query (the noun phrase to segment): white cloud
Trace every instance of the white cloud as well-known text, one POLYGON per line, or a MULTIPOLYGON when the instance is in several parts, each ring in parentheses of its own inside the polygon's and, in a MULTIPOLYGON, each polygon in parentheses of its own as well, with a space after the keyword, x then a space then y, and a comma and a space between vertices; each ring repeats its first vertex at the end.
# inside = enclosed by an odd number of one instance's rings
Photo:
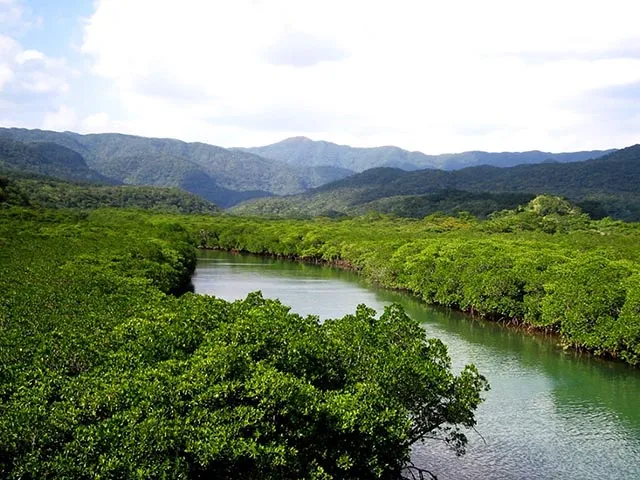
POLYGON ((16 59, 17 63, 21 65, 27 62, 35 60, 43 60, 45 57, 43 53, 39 51, 35 50, 24 50, 16 55, 16 59))
POLYGON ((23 12, 21 7, 16 1, 12 0, 0 0, 0 24, 15 24, 21 21, 23 12))
POLYGON ((82 128, 83 132, 88 133, 103 133, 109 129, 110 123, 110 118, 108 114, 104 112, 94 114, 90 115, 85 118, 82 123, 82 128))
POLYGON ((93 72, 111 82, 126 116, 110 115, 110 123, 133 133, 207 141, 224 145, 252 145, 279 140, 286 135, 303 135, 359 145, 393 144, 430 153, 471 149, 506 150, 542 149, 563 150, 625 145, 630 134, 617 131, 615 123, 599 125, 597 117, 584 117, 584 112, 570 106, 580 99, 587 101, 592 90, 640 82, 640 51, 634 47, 640 39, 637 27, 640 6, 633 0, 592 1, 582 0, 515 2, 511 0, 459 1, 349 1, 251 0, 217 1, 97 0, 95 12, 86 23, 83 50, 92 60, 93 72))
POLYGON ((67 80, 73 73, 64 59, 51 58, 41 51, 24 47, 21 42, 25 33, 42 24, 42 17, 36 17, 26 3, 21 0, 0 0, 0 27, 3 32, 0 36, 0 122, 4 125, 23 125, 38 126, 44 124, 53 126, 71 124, 67 107, 60 107, 64 96, 69 90, 69 84, 67 80))
POLYGON ((56 111, 45 113, 41 128, 48 130, 62 131, 69 130, 77 129, 77 115, 74 109, 65 105, 61 105, 56 111))
POLYGON ((307 67, 315 65, 322 62, 331 61, 338 61, 346 57, 347 53, 341 49, 331 39, 323 38, 294 30, 287 30, 272 44, 267 47, 264 51, 265 57, 270 64, 277 65, 285 65, 297 67, 307 67))
POLYGON ((13 80, 15 76, 14 69, 14 56, 19 50, 19 45, 10 37, 0 34, 0 92, 2 92, 7 84, 13 80))
POLYGON ((24 33, 41 23, 42 19, 34 16, 24 2, 17 0, 0 0, 0 27, 3 32, 0 36, 0 123, 4 125, 25 126, 49 126, 56 129, 67 128, 74 126, 72 108, 63 106, 65 97, 70 88, 68 79, 74 75, 74 69, 70 68, 64 59, 50 57, 41 51, 24 47, 21 43, 24 33))
POLYGON ((9 89, 8 94, 15 98, 24 93, 37 93, 41 94, 64 93, 68 91, 69 87, 67 79, 72 74, 72 70, 67 66, 65 60, 49 58, 40 51, 25 49, 14 39, 4 35, 0 35, 0 94, 9 89))
POLYGON ((44 20, 42 17, 33 15, 31 10, 26 4, 26 0, 0 0, 0 25, 2 25, 4 33, 12 35, 17 34, 22 34, 33 28, 42 26, 44 20))
POLYGON ((8 65, 0 63, 0 93, 3 89, 5 84, 6 84, 12 80, 14 76, 13 70, 8 65))

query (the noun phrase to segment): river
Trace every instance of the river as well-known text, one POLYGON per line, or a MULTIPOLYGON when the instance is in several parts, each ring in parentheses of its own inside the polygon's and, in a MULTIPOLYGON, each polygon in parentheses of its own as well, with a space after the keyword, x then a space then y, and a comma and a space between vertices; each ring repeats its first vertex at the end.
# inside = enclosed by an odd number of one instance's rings
POLYGON ((249 255, 207 251, 200 254, 193 282, 196 293, 209 294, 229 300, 244 298, 248 292, 262 290, 264 297, 277 298, 301 315, 314 314, 322 319, 339 317, 353 312, 358 304, 363 303, 380 311, 392 302, 400 303, 412 317, 422 323, 429 336, 440 338, 448 347, 456 371, 467 363, 474 363, 490 382, 491 388, 477 413, 477 432, 467 432, 469 442, 466 455, 457 457, 439 442, 433 441, 415 446, 411 456, 416 465, 433 471, 441 479, 640 479, 640 370, 620 363, 602 360, 560 348, 554 338, 534 336, 485 321, 475 320, 460 313, 426 306, 411 296, 375 287, 352 272, 249 255))

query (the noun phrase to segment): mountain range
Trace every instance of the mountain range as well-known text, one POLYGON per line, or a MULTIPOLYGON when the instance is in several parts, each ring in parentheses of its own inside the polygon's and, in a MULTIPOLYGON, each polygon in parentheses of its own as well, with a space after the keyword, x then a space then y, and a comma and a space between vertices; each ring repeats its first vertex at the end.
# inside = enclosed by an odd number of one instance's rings
POLYGON ((6 167, 73 180, 85 179, 117 184, 172 186, 194 193, 222 207, 226 207, 250 198, 300 193, 309 189, 351 175, 352 171, 334 167, 296 167, 249 153, 219 147, 202 143, 188 143, 172 139, 160 139, 118 134, 96 134, 82 135, 71 132, 58 132, 10 128, 0 130, 0 141, 5 144, 4 155, 0 155, 0 160, 6 167), (61 152, 69 158, 74 156, 78 173, 69 172, 66 166, 54 159, 61 152), (15 142, 21 142, 24 150, 41 150, 30 162, 22 152, 11 156, 12 151, 20 149, 15 142))
POLYGON ((527 199, 516 194, 548 194, 561 195, 582 204, 587 212, 597 217, 605 216, 640 221, 640 145, 635 145, 592 160, 568 163, 544 163, 503 168, 491 166, 480 166, 451 171, 428 169, 408 172, 400 169, 384 167, 371 169, 298 195, 283 198, 261 199, 234 207, 235 213, 284 216, 303 216, 359 214, 368 211, 390 212, 405 216, 421 216, 438 211, 453 213, 480 202, 491 206, 491 210, 482 213, 486 214, 501 209, 496 207, 510 208, 513 203, 522 203, 527 199))
POLYGON ((503 167, 552 161, 565 163, 585 160, 600 157, 615 150, 600 150, 563 153, 554 153, 538 151, 492 153, 480 151, 473 151, 449 154, 429 155, 416 151, 409 151, 393 146, 386 146, 371 148, 356 148, 324 141, 314 141, 304 137, 293 137, 267 146, 235 149, 298 166, 313 166, 326 165, 343 168, 358 172, 377 167, 390 167, 405 170, 433 169, 454 170, 476 165, 490 165, 503 167))
MULTIPOLYGON (((558 193, 599 205, 603 195, 615 195, 618 202, 629 205, 628 199, 620 200, 620 195, 630 195, 636 191, 627 181, 635 176, 608 175, 619 168, 612 159, 625 155, 625 150, 592 151, 554 154, 536 151, 513 153, 468 152, 457 154, 431 155, 403 150, 397 147, 355 148, 297 137, 268 146, 249 149, 228 149, 202 143, 188 143, 172 139, 151 138, 110 133, 81 135, 77 133, 0 127, 0 170, 15 171, 51 176, 59 179, 113 185, 145 185, 181 188, 226 209, 245 201, 235 211, 249 213, 312 215, 321 214, 352 214, 377 209, 403 215, 419 216, 434 209, 449 211, 468 210, 481 215, 505 205, 509 208, 536 193, 558 193), (595 168, 601 164, 585 158, 608 158, 604 172, 595 168), (488 164, 456 170, 464 165, 488 164), (515 163, 524 165, 502 169, 515 163), (576 181, 567 183, 567 175, 576 181), (592 195, 601 195, 596 201, 592 195)), ((636 214, 627 212, 617 216, 632 218, 636 214)))

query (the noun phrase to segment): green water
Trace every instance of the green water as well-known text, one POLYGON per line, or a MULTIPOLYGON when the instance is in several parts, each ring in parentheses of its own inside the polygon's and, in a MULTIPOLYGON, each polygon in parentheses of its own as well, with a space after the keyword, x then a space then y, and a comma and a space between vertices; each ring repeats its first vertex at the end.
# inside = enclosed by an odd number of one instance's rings
POLYGON ((350 272, 247 255, 236 255, 219 252, 202 252, 193 281, 196 293, 210 294, 231 300, 245 297, 248 292, 261 290, 265 297, 278 298, 300 315, 314 314, 326 319, 353 312, 358 304, 364 303, 378 310, 393 302, 401 303, 412 317, 422 322, 429 335, 441 339, 447 344, 456 369, 469 362, 475 363, 490 382, 492 388, 478 412, 477 433, 468 431, 469 443, 467 454, 459 459, 438 442, 427 442, 415 447, 412 456, 415 464, 431 470, 442 479, 640 479, 640 369, 561 350, 553 338, 536 337, 487 322, 477 321, 458 313, 427 307, 410 296, 377 288, 350 272))

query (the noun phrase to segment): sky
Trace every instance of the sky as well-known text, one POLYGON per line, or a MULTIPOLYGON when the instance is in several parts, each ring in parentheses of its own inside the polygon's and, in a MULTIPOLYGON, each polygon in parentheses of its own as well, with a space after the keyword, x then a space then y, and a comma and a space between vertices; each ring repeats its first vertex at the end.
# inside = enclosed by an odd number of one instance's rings
POLYGON ((554 152, 626 147, 640 142, 640 8, 638 0, 481 0, 321 0, 0 0, 0 126, 94 133, 112 132, 204 142, 226 147, 266 145, 294 135, 362 147, 393 145, 430 154, 473 150, 502 151, 544 150, 554 152))

